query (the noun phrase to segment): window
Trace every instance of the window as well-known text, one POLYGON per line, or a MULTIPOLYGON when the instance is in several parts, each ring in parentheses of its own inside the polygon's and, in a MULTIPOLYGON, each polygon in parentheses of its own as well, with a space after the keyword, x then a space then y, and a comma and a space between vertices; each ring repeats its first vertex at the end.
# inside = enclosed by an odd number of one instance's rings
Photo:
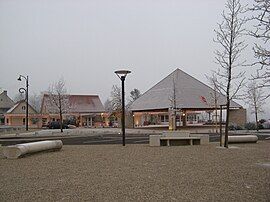
POLYGON ((26 120, 27 119, 23 118, 23 125, 25 125, 26 120))
POLYGON ((8 125, 9 123, 9 119, 7 117, 6 122, 8 125))
POLYGON ((187 120, 188 122, 191 121, 189 122, 196 121, 197 121, 197 115, 195 114, 189 114, 191 115, 187 115, 187 120))
POLYGON ((42 118, 42 126, 45 126, 47 123, 47 118, 42 118))
POLYGON ((160 118, 161 116, 161 121, 162 123, 167 122, 169 122, 169 116, 167 115, 161 115, 160 118))
POLYGON ((180 115, 178 113, 176 116, 176 121, 179 122, 181 121, 180 115))
POLYGON ((45 123, 47 122, 47 118, 42 118, 42 122, 45 123))
POLYGON ((22 110, 26 110, 26 106, 22 106, 22 110))

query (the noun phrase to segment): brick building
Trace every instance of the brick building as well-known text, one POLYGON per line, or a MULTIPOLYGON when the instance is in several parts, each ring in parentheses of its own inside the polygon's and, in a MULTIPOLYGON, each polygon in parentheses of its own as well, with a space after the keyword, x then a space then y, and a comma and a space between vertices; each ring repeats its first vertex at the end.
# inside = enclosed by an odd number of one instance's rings
MULTIPOLYGON (((76 126, 91 127, 98 127, 103 126, 103 114, 105 111, 104 107, 98 95, 67 95, 66 97, 67 99, 66 108, 63 113, 63 120, 75 120, 76 126)), ((41 107, 42 125, 46 125, 52 121, 59 121, 60 117, 58 111, 55 106, 51 103, 49 94, 44 94, 43 97, 41 107)))

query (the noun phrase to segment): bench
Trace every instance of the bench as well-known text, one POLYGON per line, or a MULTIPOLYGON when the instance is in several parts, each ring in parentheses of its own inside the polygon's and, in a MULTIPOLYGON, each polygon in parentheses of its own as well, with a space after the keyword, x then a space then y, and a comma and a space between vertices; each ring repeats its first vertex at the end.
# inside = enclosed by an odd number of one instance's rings
POLYGON ((258 137, 255 135, 235 135, 233 136, 228 136, 228 143, 256 143, 258 141, 258 137))
POLYGON ((11 159, 15 159, 27 154, 39 152, 44 151, 55 150, 59 150, 62 148, 63 144, 61 140, 47 140, 45 141, 32 142, 28 143, 20 144, 9 146, 4 147, 3 150, 3 154, 6 158, 11 159))
POLYGON ((160 146, 170 146, 187 145, 199 145, 200 143, 200 137, 160 137, 160 146))
POLYGON ((161 134, 163 135, 150 135, 149 138, 149 142, 150 146, 170 146, 189 145, 197 145, 208 144, 209 142, 209 137, 208 135, 194 134, 190 134, 189 132, 183 131, 185 132, 179 131, 174 131, 172 132, 165 132, 161 134))

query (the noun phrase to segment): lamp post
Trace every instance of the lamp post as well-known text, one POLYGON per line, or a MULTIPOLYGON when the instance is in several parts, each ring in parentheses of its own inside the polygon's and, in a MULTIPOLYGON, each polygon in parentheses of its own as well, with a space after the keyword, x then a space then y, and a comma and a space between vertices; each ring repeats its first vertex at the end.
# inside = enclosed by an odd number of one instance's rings
POLYGON ((21 93, 25 93, 26 107, 26 119, 25 121, 26 131, 28 131, 28 118, 29 114, 28 105, 28 89, 29 85, 28 80, 28 76, 26 76, 20 75, 18 79, 16 80, 21 81, 22 81, 22 79, 23 77, 26 81, 26 88, 19 88, 19 92, 21 93))
POLYGON ((114 72, 116 73, 115 74, 120 78, 122 85, 122 120, 121 118, 122 126, 122 143, 124 147, 125 145, 125 96, 124 92, 125 94, 124 87, 124 82, 127 75, 128 74, 132 72, 128 70, 118 70, 114 72))

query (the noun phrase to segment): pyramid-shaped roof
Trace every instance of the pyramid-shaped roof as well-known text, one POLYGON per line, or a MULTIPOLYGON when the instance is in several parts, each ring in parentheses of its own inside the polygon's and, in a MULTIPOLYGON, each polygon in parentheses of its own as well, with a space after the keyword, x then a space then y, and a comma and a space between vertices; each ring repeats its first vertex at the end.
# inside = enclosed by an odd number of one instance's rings
MULTIPOLYGON (((161 109, 167 109, 173 107, 172 102, 175 88, 176 108, 183 109, 209 109, 214 108, 214 91, 212 88, 179 69, 177 69, 154 86, 147 91, 140 97, 131 104, 130 109, 132 111, 154 110, 161 109)), ((226 97, 223 95, 217 92, 217 106, 226 104, 226 97)), ((242 106, 231 100, 231 108, 241 108, 242 106)))

